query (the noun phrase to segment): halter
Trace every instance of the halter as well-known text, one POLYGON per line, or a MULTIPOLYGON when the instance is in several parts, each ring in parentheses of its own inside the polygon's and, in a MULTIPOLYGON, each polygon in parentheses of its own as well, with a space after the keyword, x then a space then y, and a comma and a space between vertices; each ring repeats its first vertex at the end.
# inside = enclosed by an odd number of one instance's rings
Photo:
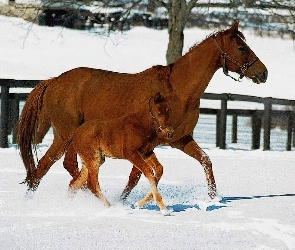
POLYGON ((151 99, 154 97, 150 97, 149 100, 149 109, 152 121, 158 126, 158 127, 157 131, 161 132, 168 127, 168 126, 164 128, 160 125, 154 116, 153 116, 151 108, 151 99))
MULTIPOLYGON (((254 56, 256 57, 251 61, 242 65, 241 64, 230 57, 224 52, 223 52, 221 48, 218 44, 216 40, 217 34, 214 34, 214 38, 213 39, 216 46, 220 52, 221 54, 222 63, 223 71, 226 76, 228 76, 234 80, 240 82, 241 80, 245 75, 245 73, 248 69, 250 67, 258 60, 258 57, 254 56), (234 64, 239 68, 241 72, 239 78, 237 79, 229 75, 228 70, 226 67, 226 59, 233 63, 234 64)), ((243 40, 238 34, 237 36, 242 40, 243 40)), ((246 43, 245 45, 247 46, 246 43)))

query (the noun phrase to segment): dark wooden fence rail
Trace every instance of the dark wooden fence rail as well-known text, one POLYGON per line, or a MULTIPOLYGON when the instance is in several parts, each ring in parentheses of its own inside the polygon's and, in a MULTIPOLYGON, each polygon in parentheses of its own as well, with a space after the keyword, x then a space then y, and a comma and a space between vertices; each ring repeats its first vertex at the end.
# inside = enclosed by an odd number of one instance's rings
MULTIPOLYGON (((244 116, 251 117, 252 123, 252 149, 260 149, 261 128, 263 123, 264 134, 263 137, 263 150, 270 150, 271 117, 283 117, 287 118, 287 135, 286 150, 290 151, 295 144, 294 135, 292 144, 292 136, 294 133, 293 124, 294 126, 295 112, 291 109, 272 110, 273 105, 295 106, 295 101, 291 100, 271 98, 269 97, 265 98, 233 94, 220 94, 204 93, 201 98, 211 100, 219 100, 221 103, 220 108, 201 108, 200 112, 204 114, 212 114, 216 115, 216 146, 222 149, 226 149, 226 128, 227 116, 232 116, 232 142, 237 143, 237 120, 238 116, 244 116), (228 101, 250 102, 263 104, 264 108, 263 110, 251 109, 228 109, 228 101)), ((38 84, 39 80, 24 80, 0 79, 1 93, 1 110, 0 133, 0 147, 4 148, 8 148, 8 136, 13 130, 13 142, 15 142, 15 134, 14 128, 17 122, 19 115, 19 102, 25 100, 28 94, 26 93, 10 93, 9 88, 32 88, 38 84)))
POLYGON ((201 108, 201 113, 210 114, 216 114, 217 117, 216 122, 216 145, 222 149, 226 148, 226 119, 229 114, 233 117, 232 136, 232 142, 237 143, 237 116, 246 116, 251 117, 252 123, 252 149, 260 149, 260 138, 262 122, 263 119, 264 136, 263 137, 263 150, 270 150, 271 117, 286 117, 288 122, 287 127, 287 135, 286 150, 290 152, 292 145, 292 138, 295 115, 294 110, 288 109, 272 110, 273 105, 295 106, 295 100, 280 99, 268 97, 266 98, 233 94, 218 94, 204 93, 201 99, 218 100, 222 101, 220 109, 211 109, 201 108), (252 102, 256 103, 260 103, 264 105, 264 110, 242 109, 228 109, 227 107, 228 101, 252 102))

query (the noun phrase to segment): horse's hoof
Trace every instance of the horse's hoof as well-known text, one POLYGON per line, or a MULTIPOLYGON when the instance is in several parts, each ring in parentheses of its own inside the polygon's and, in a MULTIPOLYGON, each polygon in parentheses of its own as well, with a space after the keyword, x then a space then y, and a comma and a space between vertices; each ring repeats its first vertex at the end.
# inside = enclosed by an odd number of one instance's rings
POLYGON ((210 199, 208 199, 208 202, 211 203, 217 203, 221 201, 222 201, 223 198, 221 198, 223 197, 217 194, 213 197, 210 197, 210 199))
POLYGON ((27 200, 29 200, 33 198, 35 192, 33 191, 35 190, 28 189, 26 193, 25 194, 24 198, 27 200))

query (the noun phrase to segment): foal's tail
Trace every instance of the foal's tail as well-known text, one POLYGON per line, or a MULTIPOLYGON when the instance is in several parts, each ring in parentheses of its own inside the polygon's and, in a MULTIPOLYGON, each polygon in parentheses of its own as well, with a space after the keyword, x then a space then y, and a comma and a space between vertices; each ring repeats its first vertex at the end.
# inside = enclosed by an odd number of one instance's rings
POLYGON ((30 93, 27 98, 18 122, 17 129, 17 143, 20 149, 20 153, 24 164, 26 169, 27 175, 25 182, 28 184, 29 188, 33 188, 35 185, 34 180, 35 170, 36 170, 34 157, 33 150, 34 149, 36 155, 36 151, 35 144, 37 131, 40 120, 40 116, 42 105, 43 94, 48 86, 52 81, 52 79, 40 82, 30 93))

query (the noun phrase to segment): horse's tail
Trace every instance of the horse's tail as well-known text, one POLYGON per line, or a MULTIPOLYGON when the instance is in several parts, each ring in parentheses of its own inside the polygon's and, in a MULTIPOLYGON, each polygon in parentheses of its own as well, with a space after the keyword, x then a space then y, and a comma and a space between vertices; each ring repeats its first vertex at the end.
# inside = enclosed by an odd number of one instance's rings
POLYGON ((52 81, 52 79, 40 82, 30 93, 27 98, 19 119, 17 126, 17 143, 19 147, 21 156, 26 169, 27 175, 25 182, 27 183, 30 188, 34 187, 36 183, 34 183, 35 169, 36 171, 33 149, 36 153, 35 143, 36 139, 36 135, 38 128, 38 120, 40 121, 39 117, 41 112, 43 95, 45 91, 48 86, 52 81))

